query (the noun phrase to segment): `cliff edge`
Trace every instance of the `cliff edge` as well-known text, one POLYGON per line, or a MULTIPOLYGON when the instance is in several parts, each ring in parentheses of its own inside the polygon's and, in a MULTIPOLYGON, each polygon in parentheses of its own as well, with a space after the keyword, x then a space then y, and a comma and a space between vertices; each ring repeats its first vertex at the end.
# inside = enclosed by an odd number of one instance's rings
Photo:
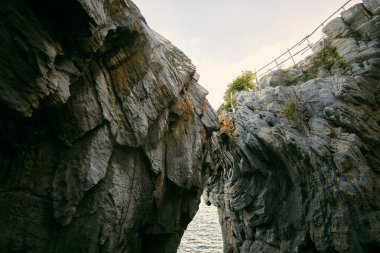
POLYGON ((225 252, 257 253, 304 252, 380 252, 380 58, 380 0, 364 0, 362 4, 356 5, 342 13, 341 17, 335 19, 324 27, 329 47, 337 61, 326 69, 315 64, 318 52, 292 69, 278 71, 263 79, 262 89, 256 92, 242 92, 238 95, 236 112, 218 111, 222 127, 218 135, 214 134, 212 155, 215 162, 205 195, 208 201, 218 207, 223 232, 225 252), (296 79, 293 73, 301 73, 296 79))
POLYGON ((0 252, 39 252, 43 253, 92 252, 176 252, 184 229, 196 213, 211 159, 209 154, 211 133, 219 128, 217 117, 206 99, 207 92, 198 84, 196 71, 190 60, 168 41, 150 29, 136 6, 130 0, 116 1, 79 0, 53 1, 4 0, 0 2, 0 109, 2 116, 0 123, 0 252))

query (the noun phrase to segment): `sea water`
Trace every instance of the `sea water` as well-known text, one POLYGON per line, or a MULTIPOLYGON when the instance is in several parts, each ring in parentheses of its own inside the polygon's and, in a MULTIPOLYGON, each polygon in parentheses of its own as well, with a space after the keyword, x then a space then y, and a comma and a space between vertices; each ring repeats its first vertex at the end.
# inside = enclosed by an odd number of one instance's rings
POLYGON ((183 236, 177 253, 223 253, 223 245, 221 229, 217 212, 217 208, 213 206, 206 206, 203 201, 200 204, 199 209, 196 215, 193 220, 188 226, 183 236))

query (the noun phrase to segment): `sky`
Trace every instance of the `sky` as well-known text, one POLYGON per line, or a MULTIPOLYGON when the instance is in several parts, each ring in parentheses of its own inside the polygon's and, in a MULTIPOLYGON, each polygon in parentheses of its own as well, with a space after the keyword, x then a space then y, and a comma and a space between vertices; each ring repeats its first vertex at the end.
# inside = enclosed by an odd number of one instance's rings
MULTIPOLYGON (((316 1, 306 0, 170 0, 134 0, 151 28, 165 37, 184 52, 192 61, 201 77, 199 83, 209 91, 208 99, 215 110, 223 103, 223 96, 228 84, 245 70, 256 71, 284 52, 314 30, 327 18, 348 1, 346 0, 320 0, 316 1)), ((352 0, 346 8, 362 1, 352 0)), ((322 32, 318 31, 314 37, 322 37, 322 32)))

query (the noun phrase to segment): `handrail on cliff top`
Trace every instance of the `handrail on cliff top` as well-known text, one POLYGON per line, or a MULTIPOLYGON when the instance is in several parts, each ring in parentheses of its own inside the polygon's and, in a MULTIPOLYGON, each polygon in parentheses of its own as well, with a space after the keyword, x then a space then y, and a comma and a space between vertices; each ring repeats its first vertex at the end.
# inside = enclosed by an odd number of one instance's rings
MULTIPOLYGON (((312 49, 313 43, 310 42, 310 37, 316 33, 320 28, 323 28, 326 23, 336 14, 340 11, 342 10, 344 11, 346 6, 353 0, 349 0, 327 18, 315 29, 309 34, 302 39, 275 59, 259 69, 260 70, 255 71, 256 80, 258 83, 258 79, 276 69, 280 69, 282 64, 286 63, 286 62, 290 60, 294 61, 292 66, 296 65, 296 61, 295 61, 294 57, 300 54, 302 55, 306 53, 308 50, 312 49), (307 41, 307 45, 300 50, 296 51, 298 52, 292 53, 292 51, 297 47, 302 46, 307 41), (280 62, 278 62, 283 56, 287 55, 288 54, 291 56, 280 62), (271 68, 267 68, 271 66, 271 64, 275 66, 271 68), (267 70, 265 71, 262 70, 267 70)), ((321 38, 317 41, 314 43, 317 43, 325 39, 325 34, 323 34, 321 38)))

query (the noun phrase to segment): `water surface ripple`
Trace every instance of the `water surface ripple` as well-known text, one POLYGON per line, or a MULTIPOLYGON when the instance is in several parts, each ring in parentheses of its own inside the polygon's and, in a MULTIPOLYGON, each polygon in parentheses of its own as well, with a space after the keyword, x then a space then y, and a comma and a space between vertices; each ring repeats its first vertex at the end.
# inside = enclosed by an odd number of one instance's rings
POLYGON ((223 246, 222 235, 217 211, 216 207, 212 206, 206 206, 202 200, 202 202, 199 207, 199 210, 193 220, 188 226, 181 241, 181 243, 177 253, 223 253, 223 246))

